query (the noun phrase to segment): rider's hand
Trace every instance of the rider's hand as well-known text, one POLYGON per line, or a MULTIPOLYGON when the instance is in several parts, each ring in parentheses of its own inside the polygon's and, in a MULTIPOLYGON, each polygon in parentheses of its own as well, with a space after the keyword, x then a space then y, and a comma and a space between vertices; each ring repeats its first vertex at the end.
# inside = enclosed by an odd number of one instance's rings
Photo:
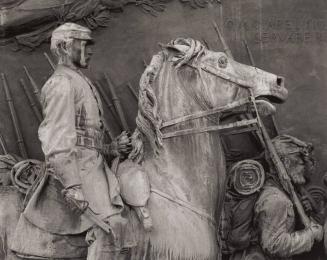
POLYGON ((66 202, 71 210, 78 214, 80 214, 88 207, 88 203, 85 199, 81 189, 81 186, 79 185, 74 185, 76 186, 69 187, 62 190, 62 193, 66 202))
POLYGON ((323 227, 319 224, 314 221, 311 221, 310 225, 309 229, 310 228, 313 234, 313 237, 315 241, 320 242, 322 240, 323 236, 323 227))
POLYGON ((302 195, 304 196, 301 196, 300 200, 303 207, 304 211, 308 214, 312 213, 313 209, 310 201, 307 195, 302 195))
POLYGON ((132 150, 131 139, 126 131, 123 131, 118 137, 114 139, 110 146, 110 154, 115 155, 113 156, 125 155, 129 154, 131 151, 132 150))

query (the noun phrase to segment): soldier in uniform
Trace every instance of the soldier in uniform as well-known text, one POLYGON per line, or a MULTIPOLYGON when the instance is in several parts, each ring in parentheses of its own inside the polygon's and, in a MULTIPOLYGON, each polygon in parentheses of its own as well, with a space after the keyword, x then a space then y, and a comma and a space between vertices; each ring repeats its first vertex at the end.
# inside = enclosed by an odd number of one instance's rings
MULTIPOLYGON (((259 240, 266 259, 286 259, 290 260, 294 256, 311 250, 314 243, 322 240, 323 234, 321 225, 312 220, 309 228, 296 228, 297 221, 297 217, 293 203, 288 194, 283 189, 278 178, 276 173, 267 173, 267 180, 255 206, 255 217, 259 233, 259 240)), ((313 161, 311 156, 312 146, 294 137, 286 135, 281 135, 273 139, 274 146, 283 163, 294 186, 299 188, 299 186, 304 185, 313 169, 313 161)))
POLYGON ((108 235, 101 229, 83 217, 74 227, 71 233, 79 233, 87 231, 86 239, 89 245, 87 260, 119 259, 121 251, 136 245, 131 238, 131 232, 128 228, 128 219, 121 214, 125 209, 119 193, 119 188, 117 179, 104 160, 103 152, 113 154, 128 153, 130 149, 130 140, 126 133, 121 134, 111 145, 104 145, 105 128, 103 118, 103 112, 100 98, 94 86, 80 69, 87 68, 92 54, 91 47, 92 41, 91 32, 88 28, 72 23, 65 23, 53 31, 51 41, 51 49, 58 59, 58 65, 55 71, 43 87, 41 97, 44 119, 39 128, 38 132, 48 169, 53 169, 53 174, 64 186, 63 192, 65 199, 73 209, 83 210, 87 206, 101 219, 108 223, 113 230, 116 239, 108 235))

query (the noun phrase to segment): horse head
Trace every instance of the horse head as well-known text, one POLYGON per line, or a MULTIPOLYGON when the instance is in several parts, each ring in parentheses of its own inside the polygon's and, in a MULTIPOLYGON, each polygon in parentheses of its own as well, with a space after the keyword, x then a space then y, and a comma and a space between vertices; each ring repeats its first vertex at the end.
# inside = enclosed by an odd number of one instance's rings
POLYGON ((227 106, 233 102, 248 98, 252 95, 260 109, 259 111, 269 113, 275 112, 275 107, 272 103, 281 103, 285 101, 288 95, 288 91, 284 86, 284 78, 252 66, 239 63, 222 52, 215 52, 207 49, 197 40, 179 38, 162 47, 162 51, 155 55, 143 74, 140 83, 140 98, 137 122, 138 129, 145 135, 155 151, 162 146, 162 137, 161 132, 162 122, 181 117, 200 111, 227 106))
MULTIPOLYGON (((144 144, 144 155, 143 167, 148 171, 151 184, 151 194, 149 202, 149 206, 153 219, 154 230, 146 236, 146 251, 150 259, 216 259, 218 252, 215 213, 217 206, 221 208, 224 191, 225 175, 225 162, 218 131, 221 112, 239 104, 245 104, 251 96, 258 99, 262 97, 269 100, 280 102, 284 101, 287 96, 283 78, 256 68, 238 63, 221 52, 214 52, 207 49, 199 42, 191 39, 178 39, 164 46, 161 52, 155 55, 143 74, 140 81, 139 108, 137 119, 137 129, 134 135, 134 141, 141 137, 144 144)), ((259 100, 260 105, 270 111, 274 110, 272 105, 266 101, 259 100)), ((143 247, 140 252, 145 252, 143 247)))

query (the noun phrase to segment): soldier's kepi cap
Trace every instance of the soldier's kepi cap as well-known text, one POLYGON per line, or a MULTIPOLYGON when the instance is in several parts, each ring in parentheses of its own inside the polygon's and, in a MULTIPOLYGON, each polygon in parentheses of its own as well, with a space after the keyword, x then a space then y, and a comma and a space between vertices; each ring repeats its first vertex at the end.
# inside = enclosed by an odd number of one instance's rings
POLYGON ((66 23, 56 28, 52 33, 52 40, 64 40, 74 39, 87 40, 91 41, 93 40, 91 36, 91 30, 86 27, 73 23, 66 23))
POLYGON ((274 145, 276 150, 279 155, 285 155, 297 153, 303 154, 304 156, 308 156, 312 153, 313 149, 313 145, 311 143, 307 143, 300 140, 299 139, 289 135, 279 135, 272 140, 273 145, 274 145))

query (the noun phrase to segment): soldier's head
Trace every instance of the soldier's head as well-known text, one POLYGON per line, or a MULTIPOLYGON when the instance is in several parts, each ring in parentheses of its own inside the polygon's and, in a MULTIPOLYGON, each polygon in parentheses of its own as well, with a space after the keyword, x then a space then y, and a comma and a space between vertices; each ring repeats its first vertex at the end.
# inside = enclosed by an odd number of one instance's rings
POLYGON ((312 155, 313 148, 312 144, 304 142, 292 136, 286 135, 280 135, 273 139, 272 141, 278 154, 280 157, 291 179, 294 184, 304 184, 313 172, 314 168, 314 161, 312 155))
POLYGON ((92 51, 91 46, 93 42, 91 35, 91 30, 87 28, 74 23, 65 23, 54 30, 52 34, 51 41, 51 50, 58 59, 58 63, 70 66, 74 66, 80 68, 84 68, 88 67, 90 59, 92 55, 92 51))

